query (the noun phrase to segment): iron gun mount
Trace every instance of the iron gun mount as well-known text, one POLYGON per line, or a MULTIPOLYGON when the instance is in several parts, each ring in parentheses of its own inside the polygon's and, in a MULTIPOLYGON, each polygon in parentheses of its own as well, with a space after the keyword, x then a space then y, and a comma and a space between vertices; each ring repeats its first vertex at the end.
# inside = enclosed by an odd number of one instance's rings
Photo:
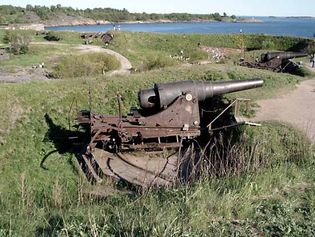
POLYGON ((300 65, 292 60, 292 59, 296 58, 305 57, 308 55, 304 53, 294 52, 268 52, 266 53, 261 54, 260 59, 260 61, 256 60, 256 62, 250 62, 242 61, 241 60, 240 65, 245 66, 252 68, 264 69, 269 70, 276 72, 286 72, 294 74, 297 74, 300 67, 300 65))
MULTIPOLYGON (((143 186, 156 185, 171 185, 177 176, 179 159, 178 150, 183 149, 183 144, 188 144, 205 133, 210 134, 212 130, 219 129, 221 125, 215 124, 219 117, 231 107, 231 105, 220 109, 209 121, 209 113, 203 113, 204 107, 212 109, 211 98, 225 94, 260 87, 264 84, 259 78, 250 80, 241 80, 217 82, 191 81, 181 81, 162 84, 155 84, 152 89, 141 90, 138 95, 141 109, 132 108, 130 114, 123 115, 121 109, 121 97, 118 95, 118 115, 106 115, 98 114, 88 111, 80 111, 78 115, 78 126, 86 129, 91 138, 81 155, 85 161, 94 179, 100 180, 100 173, 143 186), (151 154, 166 150, 174 150, 177 155, 151 158, 151 154), (134 156, 137 151, 143 155, 134 156)), ((231 126, 239 124, 236 119, 225 124, 231 126)))

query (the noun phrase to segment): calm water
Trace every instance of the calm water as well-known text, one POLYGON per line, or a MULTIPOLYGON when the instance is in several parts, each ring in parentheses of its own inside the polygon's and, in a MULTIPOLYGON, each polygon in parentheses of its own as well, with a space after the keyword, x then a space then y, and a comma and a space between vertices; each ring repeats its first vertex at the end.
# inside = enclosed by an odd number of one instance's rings
MULTIPOLYGON (((122 31, 145 32, 177 33, 239 33, 241 29, 243 33, 253 33, 277 35, 299 36, 302 37, 312 37, 315 32, 315 18, 279 18, 261 17, 257 17, 257 19, 261 19, 264 23, 236 23, 214 22, 181 23, 159 23, 137 24, 119 24, 122 31)), ((46 29, 59 31, 66 30, 85 32, 104 32, 113 29, 113 25, 90 25, 88 26, 73 26, 51 27, 47 27, 46 29)))

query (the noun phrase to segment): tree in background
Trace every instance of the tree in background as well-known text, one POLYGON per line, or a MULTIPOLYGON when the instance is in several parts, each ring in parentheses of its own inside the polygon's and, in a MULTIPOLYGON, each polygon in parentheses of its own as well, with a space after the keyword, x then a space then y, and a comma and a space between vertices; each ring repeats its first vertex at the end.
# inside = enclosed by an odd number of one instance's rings
POLYGON ((9 44, 9 48, 10 52, 11 53, 16 55, 23 54, 27 53, 29 49, 29 44, 31 40, 31 38, 26 32, 22 31, 13 31, 10 30, 6 31, 4 36, 3 38, 3 42, 7 44, 9 44))
MULTIPOLYGON (((38 21, 37 17, 29 19, 29 16, 35 14, 42 20, 58 19, 58 15, 63 16, 65 14, 69 16, 81 16, 95 20, 103 20, 111 22, 138 21, 163 20, 167 19, 174 21, 208 20, 213 20, 217 21, 228 20, 229 16, 225 13, 221 16, 218 12, 210 14, 195 14, 181 13, 161 14, 135 13, 131 13, 126 9, 118 10, 120 9, 104 8, 98 8, 81 10, 79 9, 74 9, 71 7, 63 7, 59 4, 49 7, 37 5, 33 6, 29 4, 25 6, 27 8, 16 7, 8 5, 0 5, 0 24, 21 23, 34 23, 38 21)), ((237 19, 233 15, 232 20, 237 19)))
POLYGON ((214 20, 218 21, 222 21, 222 17, 221 17, 220 13, 216 12, 217 13, 211 14, 210 15, 214 20))

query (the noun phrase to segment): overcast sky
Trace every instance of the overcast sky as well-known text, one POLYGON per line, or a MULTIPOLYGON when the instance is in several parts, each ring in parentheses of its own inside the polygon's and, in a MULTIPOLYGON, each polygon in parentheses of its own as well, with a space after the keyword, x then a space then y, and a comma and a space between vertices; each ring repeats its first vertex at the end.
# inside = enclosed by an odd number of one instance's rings
POLYGON ((315 16, 315 0, 150 0, 71 0, 65 1, 47 0, 0 0, 0 5, 12 5, 25 7, 27 4, 36 5, 44 5, 48 6, 60 4, 63 6, 69 6, 82 9, 99 7, 103 8, 108 7, 120 9, 126 8, 129 12, 165 13, 176 12, 199 13, 204 13, 202 14, 218 12, 221 13, 225 12, 230 15, 233 14, 240 16, 315 16))

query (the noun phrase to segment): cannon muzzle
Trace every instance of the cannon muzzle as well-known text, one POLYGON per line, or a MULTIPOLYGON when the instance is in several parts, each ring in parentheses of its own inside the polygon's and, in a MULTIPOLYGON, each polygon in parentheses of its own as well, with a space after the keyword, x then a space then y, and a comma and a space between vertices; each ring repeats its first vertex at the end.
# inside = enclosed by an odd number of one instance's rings
POLYGON ((144 109, 148 109, 153 108, 160 109, 164 108, 172 103, 176 99, 181 95, 187 94, 191 94, 200 101, 203 101, 214 96, 255 88, 263 86, 263 80, 259 79, 252 79, 250 80, 242 80, 226 81, 216 82, 194 81, 191 80, 187 81, 181 81, 162 84, 155 84, 153 88, 139 91, 139 98, 140 106, 144 109))

